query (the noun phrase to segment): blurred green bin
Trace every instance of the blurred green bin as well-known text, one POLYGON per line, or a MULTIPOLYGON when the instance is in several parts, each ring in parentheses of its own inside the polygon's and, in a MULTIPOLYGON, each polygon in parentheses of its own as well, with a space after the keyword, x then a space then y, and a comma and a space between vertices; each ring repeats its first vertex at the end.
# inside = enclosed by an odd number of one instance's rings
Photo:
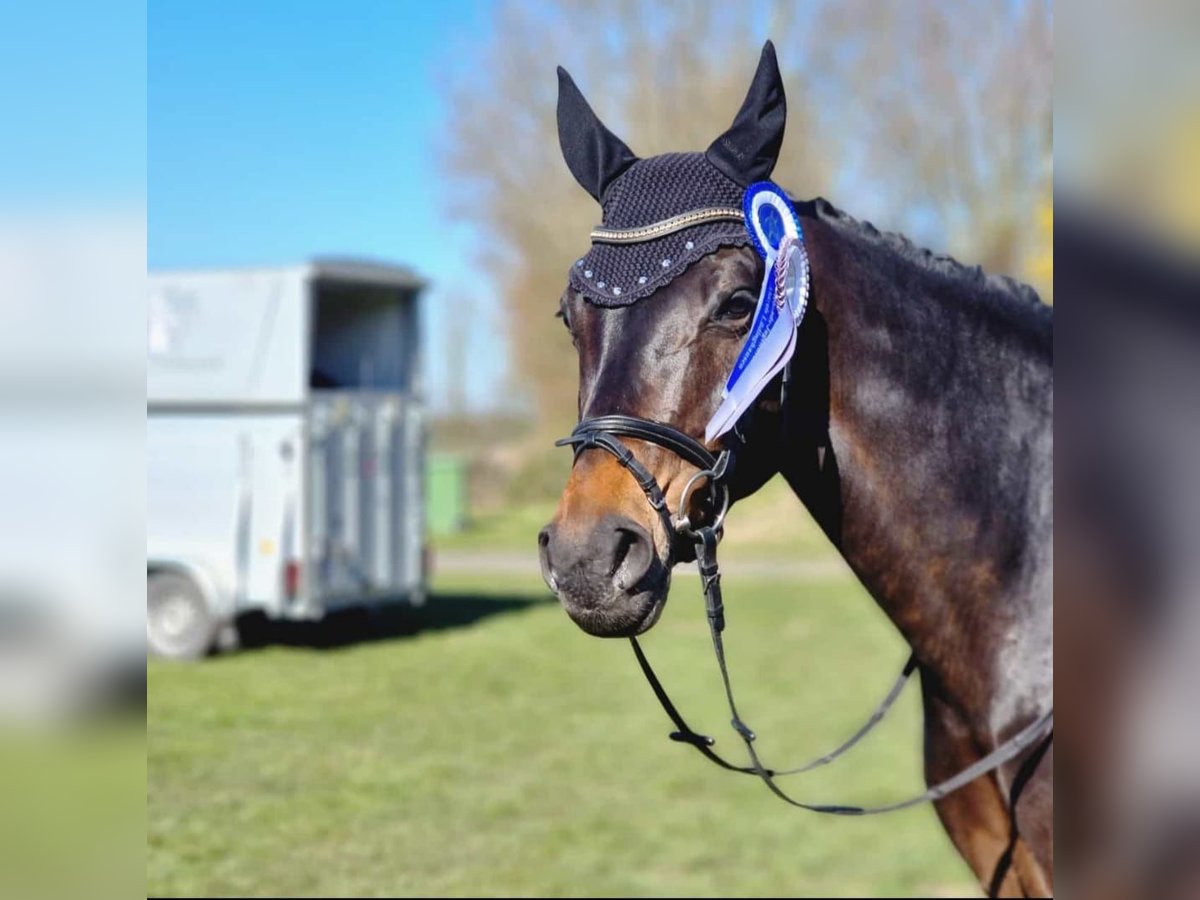
POLYGON ((450 534, 463 530, 466 520, 467 483, 465 462, 457 456, 436 454, 429 457, 426 472, 427 525, 431 534, 436 535, 450 534))

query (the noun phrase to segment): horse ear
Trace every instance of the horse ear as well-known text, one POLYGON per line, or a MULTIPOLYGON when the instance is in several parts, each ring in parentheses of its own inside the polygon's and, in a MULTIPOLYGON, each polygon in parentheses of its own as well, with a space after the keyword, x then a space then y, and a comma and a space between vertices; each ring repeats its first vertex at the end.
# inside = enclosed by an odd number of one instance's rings
POLYGON ((568 167, 579 184, 598 201, 602 199, 605 189, 618 176, 638 160, 637 156, 599 120, 568 73, 561 66, 557 69, 559 84, 557 111, 557 125, 561 149, 568 167))
POLYGON ((764 46, 755 75, 743 104, 729 129, 712 143, 706 153, 708 160, 735 182, 744 185, 767 179, 775 166, 782 144, 786 121, 786 99, 773 44, 769 39, 764 46))

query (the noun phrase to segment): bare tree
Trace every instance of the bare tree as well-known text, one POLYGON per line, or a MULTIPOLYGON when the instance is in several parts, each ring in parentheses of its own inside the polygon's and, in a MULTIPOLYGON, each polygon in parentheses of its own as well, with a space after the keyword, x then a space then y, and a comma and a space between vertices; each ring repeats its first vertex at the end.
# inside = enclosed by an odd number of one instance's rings
POLYGON ((840 144, 861 149, 846 155, 848 176, 879 198, 877 215, 895 227, 916 228, 951 252, 993 271, 1019 275, 1031 241, 1039 238, 1038 215, 1051 176, 1052 118, 1052 20, 1049 0, 949 4, 935 0, 908 0, 898 4, 848 0, 824 5, 815 28, 824 38, 813 47, 812 61, 827 123, 838 130, 840 144))
POLYGON ((573 352, 566 332, 553 317, 570 263, 587 250, 587 233, 600 217, 594 202, 574 183, 559 155, 555 117, 557 63, 569 69, 603 120, 640 155, 703 148, 727 126, 744 96, 764 36, 776 41, 788 91, 788 136, 774 178, 798 196, 867 197, 866 209, 848 208, 883 227, 907 232, 992 270, 1018 274, 1034 240, 1048 240, 1035 225, 1050 176, 1050 9, 1047 1, 946 4, 931 0, 823 2, 766 6, 712 2, 657 4, 622 0, 610 5, 546 0, 499 6, 484 45, 455 48, 455 60, 473 60, 447 90, 453 113, 442 157, 456 193, 455 211, 486 237, 477 264, 502 298, 515 380, 529 391, 543 428, 561 428, 573 419, 576 406, 573 352))

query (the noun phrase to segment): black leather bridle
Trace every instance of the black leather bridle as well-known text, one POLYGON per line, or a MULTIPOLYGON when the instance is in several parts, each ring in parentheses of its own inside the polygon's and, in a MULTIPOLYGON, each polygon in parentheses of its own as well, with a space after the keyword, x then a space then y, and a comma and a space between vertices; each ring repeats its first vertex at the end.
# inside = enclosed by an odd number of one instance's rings
POLYGON ((578 424, 569 437, 556 441, 555 446, 573 446, 577 455, 587 449, 600 448, 612 454, 624 468, 631 473, 662 520, 668 536, 693 538, 696 533, 686 515, 691 492, 697 484, 706 480, 717 514, 711 525, 714 531, 719 531, 729 504, 728 478, 735 457, 733 449, 726 449, 715 455, 700 442, 670 426, 645 419, 623 415, 605 415, 584 420, 578 424), (644 467, 618 437, 628 437, 648 442, 668 450, 696 467, 698 471, 686 484, 682 493, 678 516, 671 515, 665 496, 653 475, 644 467))
POLYGON ((1041 738, 1042 744, 1032 760, 1040 759, 1053 735, 1053 707, 1044 713, 990 753, 952 777, 909 799, 875 807, 801 802, 786 794, 774 779, 809 771, 830 763, 851 748, 881 721, 918 665, 915 654, 910 657, 890 691, 863 726, 837 748, 801 766, 779 771, 763 765, 754 746, 756 735, 738 713, 728 673, 722 635, 725 625, 724 610, 716 551, 730 499, 729 479, 736 459, 734 445, 743 438, 737 428, 730 447, 715 454, 697 440, 668 425, 627 415, 605 415, 582 420, 568 437, 556 442, 556 446, 573 446, 576 456, 589 449, 601 449, 611 454, 632 475, 660 517, 671 540, 689 540, 695 545, 696 559, 703 588, 711 637, 732 718, 731 725, 745 743, 752 765, 742 767, 729 762, 712 750, 715 740, 691 729, 671 701, 635 637, 630 639, 637 660, 662 707, 675 726, 670 739, 690 745, 715 764, 730 771, 758 776, 775 795, 792 805, 815 812, 844 815, 863 815, 889 812, 940 799, 1017 757, 1041 738), (668 450, 699 469, 683 487, 678 513, 672 515, 663 491, 654 476, 619 438, 634 438, 668 450), (691 523, 687 512, 692 493, 701 483, 708 489, 712 519, 703 523, 691 523))

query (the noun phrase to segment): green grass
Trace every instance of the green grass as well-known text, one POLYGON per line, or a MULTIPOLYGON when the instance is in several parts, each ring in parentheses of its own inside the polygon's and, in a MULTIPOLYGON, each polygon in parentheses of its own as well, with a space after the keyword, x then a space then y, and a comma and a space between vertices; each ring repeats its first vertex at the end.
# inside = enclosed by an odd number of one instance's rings
POLYGON ((100 715, 74 721, 70 728, 25 730, 6 721, 0 727, 0 831, 0 898, 88 897, 102 900, 143 896, 145 885, 145 809, 141 792, 146 778, 145 737, 140 716, 128 712, 113 716, 100 715))
MULTIPOLYGON (((409 636, 322 649, 272 645, 191 665, 150 663, 148 693, 148 890, 151 895, 490 895, 611 896, 816 895, 820 896, 973 895, 973 882, 927 807, 869 819, 822 817, 785 807, 754 780, 720 771, 686 748, 666 740, 669 725, 642 678, 626 642, 593 639, 577 630, 534 580, 482 577, 442 582, 409 636)), ((758 732, 768 762, 796 763, 844 737, 874 706, 904 660, 906 650, 867 597, 848 580, 779 583, 727 580, 729 655, 743 713, 758 732)), ((646 640, 647 650, 691 724, 717 736, 719 749, 741 756, 727 723, 695 578, 680 578, 663 619, 646 640)), ((811 799, 875 803, 920 789, 919 701, 912 687, 890 720, 848 758, 793 785, 811 799)))

